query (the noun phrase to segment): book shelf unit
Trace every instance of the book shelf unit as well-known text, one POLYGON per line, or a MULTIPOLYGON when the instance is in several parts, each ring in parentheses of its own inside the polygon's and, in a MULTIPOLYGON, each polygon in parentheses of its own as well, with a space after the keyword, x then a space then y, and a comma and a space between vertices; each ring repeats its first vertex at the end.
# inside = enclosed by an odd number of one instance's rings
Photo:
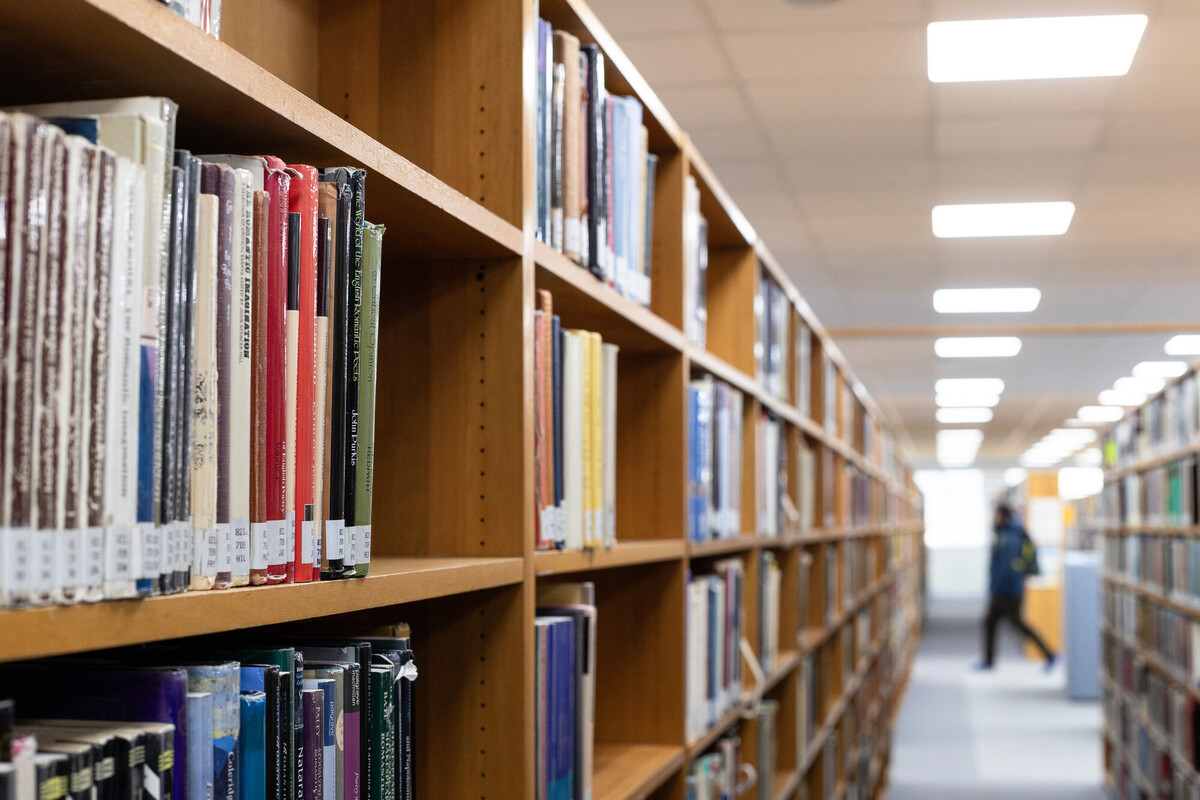
POLYGON ((168 96, 179 103, 177 145, 198 152, 275 153, 292 163, 355 164, 367 169, 368 218, 388 227, 382 282, 372 567, 367 579, 221 591, 91 605, 0 611, 1 662, 272 625, 335 634, 341 626, 409 621, 421 666, 416 783, 426 798, 506 800, 534 797, 534 617, 536 587, 543 582, 594 580, 599 611, 594 798, 683 800, 689 763, 724 733, 739 733, 745 761, 756 764, 759 745, 752 710, 764 696, 779 702, 775 797, 842 798, 853 783, 862 799, 884 796, 890 734, 919 633, 920 499, 907 468, 886 442, 884 419, 796 289, 683 132, 589 8, 574 0, 435 0, 391 4, 382 0, 226 0, 219 43, 152 0, 44 0, 0 4, 0 105, 143 94, 168 96), (645 106, 650 148, 659 158, 654 203, 651 307, 640 308, 534 237, 534 46, 537 15, 604 50, 608 90, 637 96, 645 106), (565 326, 592 329, 619 346, 617 546, 596 552, 534 552, 533 310, 535 289, 548 289, 565 326), (758 649, 757 578, 761 552, 773 550, 783 572, 779 656, 716 726, 688 742, 684 734, 685 591, 689 575, 722 557, 743 560, 747 639, 758 649), (715 542, 686 541, 686 392, 689 379, 705 373, 727 382, 744 394, 743 536, 715 542), (791 322, 812 332, 812 380, 775 398, 755 378, 755 293, 764 272, 784 288, 792 307, 791 322), (755 517, 755 427, 764 409, 784 422, 791 500, 803 505, 802 482, 813 483, 814 525, 773 537, 760 535, 755 517), (709 227, 708 349, 697 348, 683 334, 684 182, 694 176, 709 227), (820 673, 815 725, 805 738, 799 724, 809 663, 820 673), (826 378, 836 381, 837 412, 825 416, 826 378), (803 446, 813 451, 813 474, 800 475, 798 454, 803 446), (852 557, 871 567, 843 587, 852 557), (862 491, 861 510, 852 513, 851 478, 862 491))
POLYGON ((1112 796, 1191 796, 1200 790, 1195 727, 1200 720, 1200 618, 1200 530, 1196 466, 1200 451, 1200 411, 1196 391, 1200 376, 1195 365, 1108 430, 1103 437, 1105 480, 1101 493, 1076 504, 1075 537, 1083 542, 1097 542, 1103 553, 1102 598, 1102 689, 1105 717, 1103 741, 1106 781, 1112 796))

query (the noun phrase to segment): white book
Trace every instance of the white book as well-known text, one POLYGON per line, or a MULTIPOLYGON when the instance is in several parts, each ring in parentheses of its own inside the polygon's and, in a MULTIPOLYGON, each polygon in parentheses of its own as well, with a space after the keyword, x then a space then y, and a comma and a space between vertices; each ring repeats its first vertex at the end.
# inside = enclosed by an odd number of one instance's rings
POLYGON ((144 217, 140 212, 144 203, 144 168, 123 157, 117 157, 115 171, 112 264, 110 277, 111 303, 109 337, 109 363, 107 413, 106 498, 104 592, 106 598, 135 597, 137 572, 135 545, 138 438, 138 402, 140 377, 138 323, 144 217))
POLYGON ((709 590, 705 578, 695 578, 689 583, 686 634, 687 661, 685 694, 687 699, 686 718, 686 733, 689 740, 701 735, 708 728, 705 707, 705 697, 707 680, 708 616, 709 590))
POLYGON ((815 456, 811 448, 806 443, 801 442, 797 454, 798 493, 800 505, 799 512, 799 523, 801 530, 810 530, 814 525, 815 487, 816 482, 815 471, 815 456))
POLYGON ((563 395, 562 408, 563 426, 564 546, 568 549, 582 549, 584 542, 584 469, 583 446, 584 429, 583 422, 583 345, 582 336, 566 330, 563 337, 563 395))
POLYGON ((603 465, 603 498, 605 529, 603 533, 603 542, 606 547, 616 544, 615 517, 616 491, 616 452, 617 384, 618 346, 606 342, 602 345, 603 361, 603 465))
POLYGON ((709 653, 710 669, 714 672, 716 692, 715 696, 709 698, 708 713, 709 725, 715 725, 720 715, 733 705, 730 690, 732 677, 726 667, 726 649, 730 644, 726 636, 726 584, 720 577, 709 576, 710 606, 709 653))
POLYGON ((193 315, 193 401, 192 416, 193 448, 191 470, 192 545, 191 550, 191 589, 213 589, 217 570, 218 544, 216 525, 217 473, 217 371, 216 340, 218 250, 217 241, 219 199, 214 195, 200 194, 197 199, 198 217, 195 279, 196 299, 193 315))
POLYGON ((229 449, 229 503, 231 538, 231 582, 234 587, 248 585, 250 581, 250 554, 251 384, 252 291, 253 281, 253 176, 247 169, 234 169, 233 174, 235 183, 232 222, 233 262, 230 363, 230 403, 232 408, 229 449))

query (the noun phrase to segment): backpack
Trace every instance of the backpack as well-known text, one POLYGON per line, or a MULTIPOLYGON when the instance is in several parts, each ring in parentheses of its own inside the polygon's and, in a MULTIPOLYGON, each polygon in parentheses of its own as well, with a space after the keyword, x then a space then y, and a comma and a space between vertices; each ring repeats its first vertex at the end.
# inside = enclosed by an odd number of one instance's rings
POLYGON ((1023 572, 1026 577, 1040 575, 1041 573, 1038 557, 1037 547, 1027 532, 1022 531, 1021 559, 1023 566, 1023 572))

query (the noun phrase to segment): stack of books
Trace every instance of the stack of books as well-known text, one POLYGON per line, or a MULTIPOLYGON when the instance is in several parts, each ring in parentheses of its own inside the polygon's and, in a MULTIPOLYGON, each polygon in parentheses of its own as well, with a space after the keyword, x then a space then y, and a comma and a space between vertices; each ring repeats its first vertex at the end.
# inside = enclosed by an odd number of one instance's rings
POLYGON ((540 290, 534 315, 535 425, 535 505, 537 509, 535 543, 538 549, 577 549, 607 547, 616 543, 617 345, 603 342, 599 333, 564 328, 558 316, 554 314, 551 293, 540 290))
POLYGON ((628 298, 646 307, 650 304, 653 225, 657 156, 648 150, 648 133, 643 121, 643 106, 636 98, 613 95, 605 87, 605 58, 596 44, 581 45, 577 37, 554 29, 548 21, 538 20, 536 140, 537 238, 575 261, 628 298))
POLYGON ((0 576, 0 603, 8 607, 135 597, 184 591, 367 575, 370 556, 374 412, 382 227, 365 222, 365 173, 358 169, 289 165, 274 156, 195 155, 175 148, 176 104, 165 98, 144 97, 38 106, 0 115, 0 188, 7 209, 5 242, 0 249, 0 348, 7 368, 0 377, 0 553, 8 566, 0 576))

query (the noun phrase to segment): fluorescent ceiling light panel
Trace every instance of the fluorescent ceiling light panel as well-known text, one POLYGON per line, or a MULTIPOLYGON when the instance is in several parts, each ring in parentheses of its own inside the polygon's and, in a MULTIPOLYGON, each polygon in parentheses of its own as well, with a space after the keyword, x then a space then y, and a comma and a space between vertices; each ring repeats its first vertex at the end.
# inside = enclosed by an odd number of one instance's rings
POLYGON ((1191 335, 1177 335, 1171 338, 1164 346, 1164 350, 1167 355, 1177 356, 1200 355, 1200 335, 1193 334, 1191 335))
POLYGON ((942 289, 934 291, 933 302, 935 310, 939 313, 1006 313, 1029 312, 1036 309, 1040 301, 1041 293, 1037 288, 986 288, 982 289, 942 289))
POLYGON ((976 394, 997 395, 1001 394, 1005 387, 1003 380, 996 378, 948 378, 936 380, 935 385, 935 392, 940 395, 976 394))
POLYGON ((935 353, 939 358, 961 358, 1012 357, 1017 355, 1021 348, 1021 341, 1018 337, 1002 336, 1000 337, 948 337, 938 338, 935 342, 935 353))
POLYGON ((1075 418, 1065 420, 1064 425, 1068 427, 1077 428, 1088 428, 1093 427, 1098 424, 1096 421, 1092 421, 1075 418))
POLYGON ((977 407, 986 408, 994 408, 998 403, 999 395, 977 394, 960 394, 946 395, 940 394, 935 396, 935 403, 940 409, 977 407))
POLYGON ((1054 202, 1037 202, 943 205, 935 206, 932 211, 932 231, 937 238, 965 238, 1063 235, 1069 227, 1076 207, 1070 202, 1058 201, 1054 202))
POLYGON ((1003 478, 1006 485, 1011 488, 1019 485, 1026 480, 1027 473, 1025 469, 1018 467, 1013 467, 1005 470, 1003 478))
POLYGON ((1115 389, 1101 391, 1098 396, 1098 401, 1100 405, 1109 406, 1116 406, 1131 407, 1138 406, 1145 402, 1147 395, 1143 393, 1139 392, 1120 391, 1115 389))
POLYGON ((1077 419, 1087 422, 1114 422, 1119 420, 1124 416, 1125 412, 1123 408, 1114 406, 1100 406, 1085 406, 1080 408, 1077 413, 1077 419))
POLYGON ((1133 392, 1147 395, 1159 392, 1165 387, 1165 380, 1157 377, 1123 377, 1114 382, 1113 388, 1119 392, 1133 392))
POLYGON ((948 407, 939 409, 936 414, 936 418, 939 423, 946 424, 982 423, 990 422, 994 416, 991 409, 987 407, 948 407))
POLYGON ((1187 371, 1188 366, 1186 362, 1180 361, 1146 361, 1135 365, 1132 371, 1133 377, 1154 377, 1166 379, 1180 377, 1187 371))
POLYGON ((1129 69, 1147 23, 1145 14, 1055 17, 933 22, 927 28, 928 78, 934 83, 1116 76, 1125 75, 1129 69))

